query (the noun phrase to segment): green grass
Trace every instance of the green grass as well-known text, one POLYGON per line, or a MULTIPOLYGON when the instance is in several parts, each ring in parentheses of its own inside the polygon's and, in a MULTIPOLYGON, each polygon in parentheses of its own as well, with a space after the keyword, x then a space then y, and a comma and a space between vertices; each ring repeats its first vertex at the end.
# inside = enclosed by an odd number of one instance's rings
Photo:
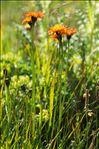
POLYGON ((99 21, 99 9, 98 11, 99 2, 87 1, 75 1, 77 2, 69 1, 30 1, 26 2, 24 1, 20 2, 16 1, 13 2, 9 1, 1 1, 1 54, 0 61, 1 65, 0 82, 0 119, 1 121, 0 126, 1 134, 0 145, 2 149, 86 149, 90 148, 99 149, 99 121, 98 117, 99 113, 99 46, 99 31, 98 27, 99 21), (57 41, 51 39, 48 35, 48 29, 52 26, 58 23, 76 27, 77 33, 71 37, 69 44, 67 38, 63 38, 62 44, 57 41), (41 20, 36 22, 34 29, 34 33, 23 29, 21 22, 22 15, 28 10, 39 10, 45 12, 45 17, 41 20), (10 9, 12 13, 9 15, 10 9))

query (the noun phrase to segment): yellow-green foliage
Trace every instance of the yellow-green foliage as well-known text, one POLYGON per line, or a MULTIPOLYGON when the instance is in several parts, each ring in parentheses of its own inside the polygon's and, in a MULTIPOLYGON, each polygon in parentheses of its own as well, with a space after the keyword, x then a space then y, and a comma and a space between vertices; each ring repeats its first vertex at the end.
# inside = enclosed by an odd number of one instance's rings
POLYGON ((51 84, 50 93, 50 98, 49 105, 50 119, 49 124, 51 127, 51 123, 53 112, 53 106, 54 102, 53 104, 54 100, 54 93, 55 83, 55 79, 54 77, 51 84))

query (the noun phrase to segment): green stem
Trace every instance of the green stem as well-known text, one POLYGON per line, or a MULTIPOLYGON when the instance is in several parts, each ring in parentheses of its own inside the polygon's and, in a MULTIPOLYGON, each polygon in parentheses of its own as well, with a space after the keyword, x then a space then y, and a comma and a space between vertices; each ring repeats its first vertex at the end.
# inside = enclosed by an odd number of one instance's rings
POLYGON ((63 47, 61 39, 59 42, 59 48, 60 58, 62 55, 62 58, 64 53, 63 52, 63 47))
POLYGON ((11 118, 10 119, 11 109, 11 104, 9 96, 9 88, 6 86, 5 85, 6 91, 6 111, 8 118, 8 122, 10 122, 11 118))
POLYGON ((26 125, 26 129, 28 125, 28 106, 27 102, 28 98, 26 96, 25 101, 26 110, 25 115, 26 125))
POLYGON ((68 43, 67 48, 67 75, 68 77, 69 69, 69 41, 71 40, 68 40, 68 41, 67 45, 68 43))
MULTIPOLYGON (((59 123, 58 124, 58 129, 57 130, 59 133, 60 129, 62 117, 63 110, 62 106, 63 108, 62 95, 59 95, 60 94, 61 89, 62 85, 62 81, 61 77, 63 68, 63 50, 62 41, 60 41, 59 44, 59 48, 60 54, 58 58, 59 58, 59 59, 58 63, 59 61, 58 72, 59 73, 58 80, 59 80, 58 85, 58 92, 57 93, 59 96, 59 101, 58 99, 59 103, 59 115, 58 119, 59 123)), ((59 138, 60 140, 60 135, 59 138)))
POLYGON ((32 66, 32 100, 33 110, 34 113, 35 109, 34 111, 35 108, 35 71, 34 58, 34 54, 31 58, 32 66))
POLYGON ((32 104, 31 102, 32 106, 32 112, 31 110, 33 117, 33 123, 32 126, 33 124, 32 132, 33 130, 33 134, 34 136, 35 124, 35 99, 36 101, 35 96, 35 62, 34 64, 35 58, 35 54, 36 48, 34 42, 34 26, 32 27, 31 38, 32 40, 31 45, 32 43, 31 48, 31 56, 32 70, 32 104))

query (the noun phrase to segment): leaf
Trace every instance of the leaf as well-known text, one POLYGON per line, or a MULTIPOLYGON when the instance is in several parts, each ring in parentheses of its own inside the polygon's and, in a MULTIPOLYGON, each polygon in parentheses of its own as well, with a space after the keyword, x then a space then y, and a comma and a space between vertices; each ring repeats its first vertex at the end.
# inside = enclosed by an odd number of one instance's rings
POLYGON ((50 119, 49 124, 51 127, 51 123, 53 111, 53 106, 54 94, 55 83, 55 79, 53 79, 52 82, 50 92, 50 105, 49 109, 50 113, 50 119))

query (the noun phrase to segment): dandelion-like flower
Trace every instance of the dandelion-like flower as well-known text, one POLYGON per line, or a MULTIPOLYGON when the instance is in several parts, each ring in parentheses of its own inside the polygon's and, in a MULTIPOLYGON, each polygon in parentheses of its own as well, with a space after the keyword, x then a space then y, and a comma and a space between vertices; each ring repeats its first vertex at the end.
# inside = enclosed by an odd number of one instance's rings
POLYGON ((71 36, 77 32, 76 28, 72 28, 70 27, 66 29, 66 31, 67 39, 70 40, 71 36))
POLYGON ((24 14, 24 18, 22 22, 22 24, 24 24, 26 29, 31 29, 33 25, 34 25, 38 18, 40 18, 44 17, 44 13, 39 11, 38 12, 34 12, 30 11, 31 12, 28 12, 24 14))
POLYGON ((65 26, 60 24, 57 24, 55 25, 48 30, 48 34, 53 36, 51 37, 54 39, 56 39, 61 40, 63 35, 66 35, 68 40, 70 40, 71 36, 77 32, 76 28, 73 28, 65 26))
POLYGON ((49 35, 50 34, 59 32, 57 33, 60 33, 62 35, 64 32, 66 27, 65 26, 60 24, 57 24, 55 25, 48 30, 49 35))
POLYGON ((55 25, 48 30, 48 34, 53 36, 51 37, 54 39, 62 40, 62 35, 64 35, 66 31, 66 27, 65 26, 60 24, 57 24, 55 25))
POLYGON ((40 12, 41 11, 35 12, 30 11, 30 12, 25 13, 26 18, 27 17, 31 17, 40 18, 44 17, 44 13, 40 12))

